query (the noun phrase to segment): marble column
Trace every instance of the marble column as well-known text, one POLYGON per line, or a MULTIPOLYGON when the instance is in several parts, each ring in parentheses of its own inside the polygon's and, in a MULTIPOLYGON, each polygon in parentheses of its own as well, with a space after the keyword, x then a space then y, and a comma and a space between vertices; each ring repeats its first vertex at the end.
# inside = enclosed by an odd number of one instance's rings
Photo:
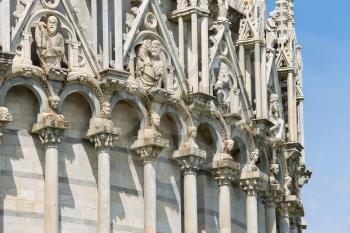
POLYGON ((45 180, 44 203, 44 233, 58 233, 59 211, 59 202, 58 179, 58 148, 61 142, 61 139, 63 135, 63 129, 51 128, 47 127, 41 129, 39 136, 41 141, 45 148, 45 180))
POLYGON ((255 42, 254 59, 255 60, 254 64, 255 74, 255 90, 256 108, 256 118, 262 118, 262 94, 261 96, 262 91, 261 72, 261 56, 260 41, 256 41, 258 42, 255 42))
POLYGON ((1 5, 1 10, 0 8, 1 16, 1 27, 2 31, 1 36, 1 41, 2 51, 6 52, 10 52, 11 33, 10 32, 10 0, 2 0, 1 5))
POLYGON ((115 68, 118 70, 123 70, 123 24, 121 23, 123 19, 123 11, 122 13, 123 5, 123 1, 119 0, 114 0, 114 20, 115 24, 114 33, 115 39, 114 37, 115 45, 114 51, 115 53, 115 68))
POLYGON ((249 99, 250 103, 252 104, 252 83, 251 79, 252 69, 251 57, 250 54, 247 54, 245 57, 246 70, 245 73, 245 85, 249 99))
POLYGON ((184 233, 198 233, 198 224, 197 201, 197 173, 200 164, 202 160, 206 157, 206 153, 204 151, 198 150, 198 146, 193 142, 191 143, 187 142, 179 146, 179 150, 174 153, 174 159, 176 159, 181 166, 181 170, 183 171, 184 181, 184 233))
POLYGON ((267 119, 268 119, 268 111, 269 113, 268 106, 267 87, 266 60, 266 47, 264 44, 261 49, 261 98, 262 118, 267 119))
POLYGON ((120 129, 113 126, 113 122, 109 119, 105 118, 93 118, 90 122, 90 127, 86 135, 90 138, 90 140, 94 145, 97 151, 98 161, 98 224, 98 233, 110 233, 110 170, 110 159, 111 149, 115 144, 120 134, 120 129))
POLYGON ((276 213, 276 204, 272 201, 268 201, 266 204, 266 210, 265 208, 266 214, 266 229, 267 229, 266 233, 277 233, 276 213))
POLYGON ((169 141, 162 138, 155 128, 147 128, 139 130, 137 142, 136 140, 131 147, 131 150, 136 152, 137 155, 143 160, 144 168, 144 233, 157 233, 156 226, 156 211, 157 213, 156 204, 156 177, 155 162, 160 152, 165 148, 169 147, 169 141))
POLYGON ((180 63, 182 68, 184 69, 185 54, 185 45, 184 38, 185 40, 184 29, 184 24, 183 17, 179 17, 178 19, 178 23, 179 41, 179 61, 180 63))
POLYGON ((245 48, 243 44, 242 43, 239 47, 239 57, 240 67, 242 74, 244 82, 245 84, 246 82, 246 70, 245 65, 246 61, 245 52, 245 48))
POLYGON ((213 162, 213 166, 212 170, 214 177, 218 184, 219 188, 219 225, 220 233, 231 233, 231 185, 235 174, 240 170, 240 165, 232 160, 230 154, 221 153, 221 157, 226 159, 221 159, 213 162))
POLYGON ((102 64, 103 69, 107 69, 109 68, 110 56, 110 48, 109 39, 110 35, 109 26, 109 15, 108 0, 102 0, 102 16, 103 26, 102 24, 103 30, 103 47, 102 64))
POLYGON ((287 204, 283 203, 281 203, 279 210, 280 211, 279 222, 279 233, 291 233, 290 230, 289 209, 288 211, 288 209, 287 204))
POLYGON ((202 17, 201 26, 201 65, 202 69, 201 84, 201 92, 208 94, 209 94, 210 90, 209 77, 209 49, 208 40, 209 42, 208 35, 208 15, 207 17, 206 15, 202 17))
POLYGON ((293 73, 291 72, 288 73, 287 81, 287 85, 288 105, 288 126, 289 136, 289 140, 293 142, 296 142, 296 134, 295 130, 296 130, 294 126, 295 122, 295 114, 296 114, 294 110, 295 101, 295 95, 294 80, 293 73))
POLYGON ((198 16, 196 12, 195 12, 191 14, 191 60, 189 60, 189 65, 190 63, 189 70, 189 77, 191 85, 191 91, 195 93, 198 92, 198 87, 199 89, 198 82, 199 76, 198 69, 198 16))

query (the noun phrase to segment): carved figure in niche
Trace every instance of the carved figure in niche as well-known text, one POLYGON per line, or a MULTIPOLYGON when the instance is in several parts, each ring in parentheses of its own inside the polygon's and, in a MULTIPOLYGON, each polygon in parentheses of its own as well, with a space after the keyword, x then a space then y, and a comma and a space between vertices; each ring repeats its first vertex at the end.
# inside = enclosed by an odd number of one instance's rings
POLYGON ((271 164, 270 168, 270 172, 269 176, 270 180, 270 184, 279 184, 279 183, 276 178, 277 174, 278 176, 279 170, 279 165, 274 163, 272 164, 271 164))
POLYGON ((40 22, 36 28, 35 33, 35 40, 37 49, 37 53, 39 57, 41 67, 47 72, 52 68, 61 69, 61 62, 66 60, 64 53, 64 39, 63 35, 59 31, 59 21, 57 17, 50 14, 47 18, 46 22, 40 22))
POLYGON ((229 5, 228 0, 218 0, 218 20, 227 20, 227 15, 229 7, 229 5))
POLYGON ((292 178, 290 176, 286 176, 284 180, 285 181, 284 186, 286 193, 286 195, 291 195, 292 182, 292 178))
POLYGON ((142 44, 137 55, 136 62, 136 80, 141 84, 142 84, 146 91, 150 91, 151 89, 160 85, 162 78, 164 70, 164 66, 160 56, 161 50, 161 45, 160 41, 156 39, 154 40, 145 39, 142 44))
POLYGON ((220 65, 218 77, 216 82, 214 86, 214 94, 217 98, 222 107, 224 112, 227 112, 228 110, 229 104, 230 84, 230 79, 227 65, 225 63, 221 63, 220 65))
POLYGON ((250 156, 250 158, 247 164, 247 171, 257 171, 259 170, 257 166, 256 165, 257 162, 259 158, 259 151, 260 150, 256 149, 255 150, 251 152, 249 158, 250 156))
POLYGON ((126 14, 126 32, 127 34, 130 30, 138 13, 139 13, 139 11, 138 7, 132 7, 126 14))
POLYGON ((154 128, 158 129, 160 125, 160 117, 157 113, 153 112, 155 113, 152 113, 151 117, 152 121, 152 124, 154 128))
POLYGON ((189 127, 188 130, 188 135, 187 139, 181 146, 182 149, 186 151, 190 151, 195 154, 197 154, 199 151, 199 147, 195 141, 197 136, 197 128, 195 127, 189 127))
POLYGON ((58 106, 60 101, 60 97, 56 96, 58 95, 54 95, 49 97, 49 111, 45 113, 43 113, 43 118, 46 119, 51 117, 52 118, 57 119, 62 121, 64 120, 64 116, 59 114, 58 110, 58 106))
POLYGON ((282 140, 283 138, 283 131, 285 123, 283 119, 279 117, 279 100, 278 95, 274 94, 271 94, 270 99, 270 111, 269 116, 270 114, 270 120, 274 125, 270 130, 271 133, 273 138, 278 140, 282 140))
POLYGON ((227 154, 231 154, 230 153, 232 150, 234 145, 234 141, 231 139, 227 139, 225 140, 224 141, 224 148, 223 152, 227 154))

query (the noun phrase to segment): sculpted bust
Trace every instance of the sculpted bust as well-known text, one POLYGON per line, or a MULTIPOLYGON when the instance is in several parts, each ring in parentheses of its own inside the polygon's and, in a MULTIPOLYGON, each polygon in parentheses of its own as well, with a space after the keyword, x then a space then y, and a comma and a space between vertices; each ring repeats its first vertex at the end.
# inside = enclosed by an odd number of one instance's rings
POLYGON ((148 39, 144 39, 137 55, 136 62, 136 80, 144 87, 146 91, 150 91, 151 89, 160 85, 163 74, 164 68, 163 62, 160 57, 161 49, 161 45, 160 41, 156 39, 152 40, 148 39))
POLYGON ((58 111, 58 105, 60 101, 60 98, 58 96, 54 95, 49 97, 49 111, 45 113, 43 113, 43 117, 44 119, 53 118, 51 119, 59 120, 63 121, 64 120, 64 116, 59 114, 58 111))
POLYGON ((270 172, 270 184, 277 184, 279 183, 276 178, 277 174, 278 176, 279 170, 279 165, 274 163, 272 165, 271 163, 270 172))
POLYGON ((64 54, 64 39, 62 34, 58 30, 59 21, 57 17, 52 15, 48 15, 46 23, 41 21, 36 28, 35 33, 35 38, 37 53, 39 57, 40 61, 40 65, 47 73, 51 67, 57 69, 61 68, 61 63, 65 57, 64 54))

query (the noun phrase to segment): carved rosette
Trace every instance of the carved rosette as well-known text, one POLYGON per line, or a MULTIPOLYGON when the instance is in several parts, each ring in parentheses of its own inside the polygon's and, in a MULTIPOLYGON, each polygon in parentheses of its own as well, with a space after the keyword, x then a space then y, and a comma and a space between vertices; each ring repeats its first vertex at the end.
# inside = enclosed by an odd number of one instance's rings
POLYGON ((12 115, 9 111, 8 108, 4 107, 0 107, 0 137, 2 137, 2 131, 4 127, 7 123, 12 121, 13 119, 12 115))
POLYGON ((87 135, 90 139, 90 140, 94 145, 96 149, 101 150, 108 150, 112 147, 114 147, 118 139, 121 132, 119 128, 115 127, 114 127, 113 123, 110 119, 95 117, 90 122, 90 128, 87 133, 87 135))
POLYGON ((214 161, 212 165, 212 173, 219 186, 224 185, 230 185, 234 180, 237 173, 239 172, 240 168, 240 164, 236 162, 231 159, 221 159, 223 160, 214 161))
POLYGON ((169 146, 169 141, 166 139, 162 138, 160 133, 154 128, 147 128, 139 130, 138 134, 138 138, 133 144, 130 149, 136 153, 138 157, 144 161, 144 163, 151 162, 155 161, 161 151, 169 146))

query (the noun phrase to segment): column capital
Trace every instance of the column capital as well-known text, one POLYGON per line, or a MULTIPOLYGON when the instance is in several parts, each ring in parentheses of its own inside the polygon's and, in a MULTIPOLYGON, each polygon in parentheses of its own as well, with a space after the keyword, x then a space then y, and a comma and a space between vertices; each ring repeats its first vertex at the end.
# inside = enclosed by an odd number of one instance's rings
POLYGON ((174 154, 173 158, 181 165, 181 169, 184 173, 185 174, 195 174, 198 170, 201 163, 206 157, 206 152, 202 150, 200 150, 198 146, 195 142, 193 137, 189 137, 186 142, 182 143, 181 144, 178 150, 174 152, 174 154))
POLYGON ((224 185, 230 185, 233 181, 238 173, 240 169, 240 164, 232 160, 231 156, 228 154, 224 153, 220 153, 220 156, 214 156, 220 159, 213 161, 211 170, 215 180, 217 181, 219 186, 224 185))
POLYGON ((240 180, 240 184, 244 191, 246 191, 248 195, 257 195, 258 192, 266 191, 268 179, 267 175, 258 170, 259 171, 247 171, 242 174, 240 180))
POLYGON ((132 145, 130 149, 136 153, 144 162, 150 162, 155 160, 158 156, 161 151, 169 146, 169 140, 166 139, 161 137, 161 134, 157 131, 155 127, 150 127, 148 128, 140 129, 138 133, 138 138, 132 145))
POLYGON ((89 137, 91 142, 94 143, 95 148, 99 150, 108 150, 115 145, 115 144, 118 139, 121 132, 119 128, 115 127, 111 119, 96 117, 91 119, 90 123, 90 127, 87 133, 87 137, 89 137))
POLYGON ((277 184, 270 184, 269 187, 270 188, 262 193, 262 198, 264 202, 265 202, 267 206, 275 207, 281 202, 284 200, 285 192, 285 190, 281 185, 277 184))
POLYGON ((13 116, 12 115, 9 111, 8 108, 4 107, 0 107, 0 139, 2 136, 2 131, 5 125, 13 120, 13 116))
POLYGON ((44 146, 47 147, 54 147, 59 145, 63 136, 64 129, 68 129, 72 126, 71 125, 69 121, 65 121, 63 116, 55 113, 44 113, 43 116, 43 120, 34 124, 33 127, 32 132, 38 134, 39 138, 44 146))

